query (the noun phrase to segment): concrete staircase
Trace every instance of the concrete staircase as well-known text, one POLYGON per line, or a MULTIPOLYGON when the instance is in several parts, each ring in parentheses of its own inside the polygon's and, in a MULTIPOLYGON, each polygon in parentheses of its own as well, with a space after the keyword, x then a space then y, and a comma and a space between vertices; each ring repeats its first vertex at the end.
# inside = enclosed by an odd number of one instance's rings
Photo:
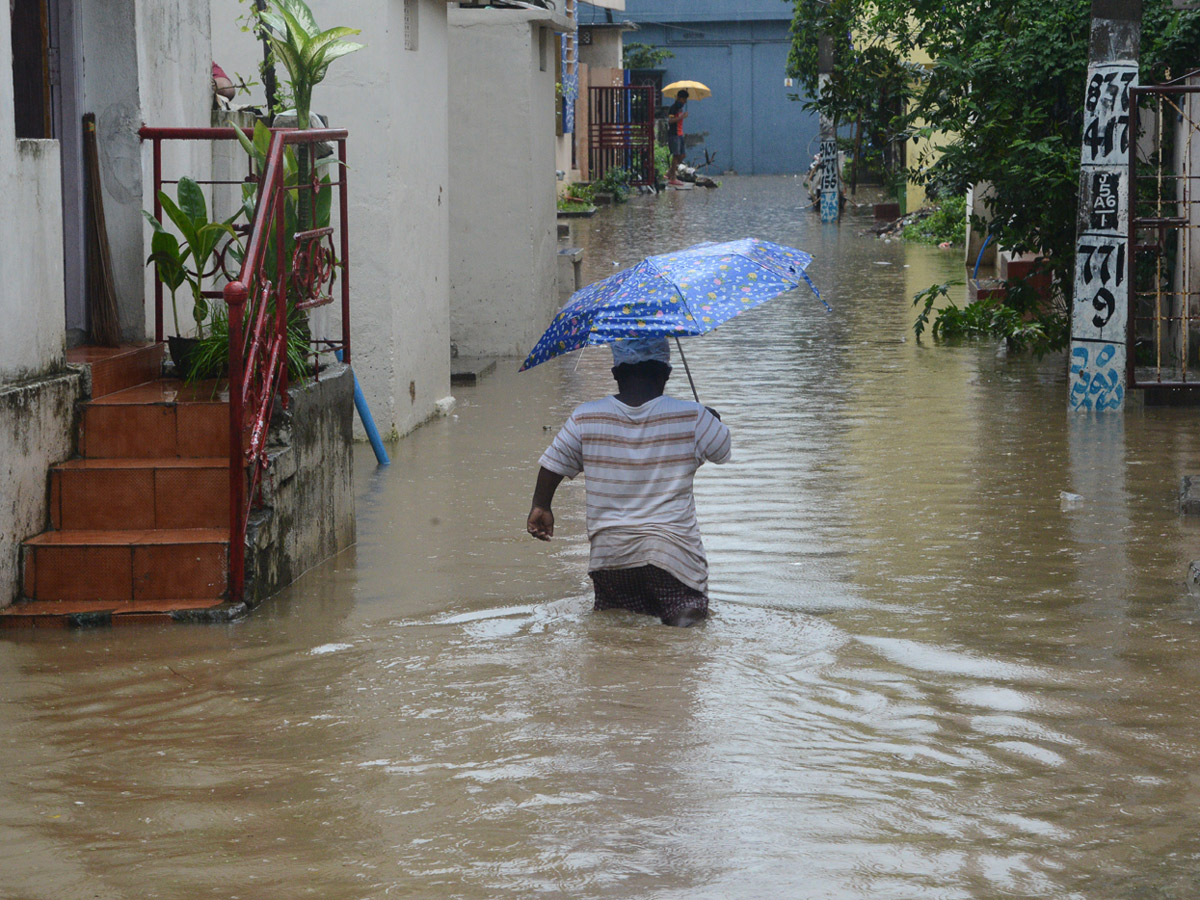
POLYGON ((54 466, 49 473, 49 529, 22 544, 23 600, 0 611, 0 627, 52 627, 226 618, 239 614, 226 602, 229 542, 229 415, 227 402, 214 395, 214 382, 192 386, 160 377, 163 347, 155 345, 73 351, 68 360, 91 366, 92 396, 80 409, 78 458, 54 466))

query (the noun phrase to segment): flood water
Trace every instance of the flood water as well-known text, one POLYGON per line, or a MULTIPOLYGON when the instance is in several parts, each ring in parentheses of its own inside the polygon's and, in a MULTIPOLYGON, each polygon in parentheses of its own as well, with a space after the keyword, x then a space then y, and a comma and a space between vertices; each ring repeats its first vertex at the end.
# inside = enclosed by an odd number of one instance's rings
MULTIPOLYGON (((1200 524, 1176 513, 1180 477, 1199 472, 1196 410, 1132 408, 1122 416, 1068 415, 1064 358, 1010 359, 992 342, 947 347, 913 341, 911 295, 934 281, 962 277, 961 255, 865 237, 866 210, 825 228, 803 209, 798 178, 724 178, 721 189, 643 198, 575 224, 589 282, 654 252, 753 234, 812 251, 811 275, 835 311, 794 292, 684 345, 702 400, 721 411, 734 436, 734 462, 697 475, 697 505, 711 565, 712 619, 692 630, 670 629, 627 613, 591 613, 581 480, 559 489, 555 542, 537 543, 523 531, 538 456, 574 404, 611 390, 607 351, 586 351, 518 375, 516 359, 458 397, 457 409, 391 448, 392 466, 378 469, 366 445, 357 452, 358 543, 237 624, 20 634, 0 642, 0 898, 365 898, 753 900, 766 897, 891 900, 1194 898, 1200 891, 1200 610, 1184 581, 1189 561, 1200 556, 1200 524)), ((679 366, 670 391, 689 393, 679 366)))

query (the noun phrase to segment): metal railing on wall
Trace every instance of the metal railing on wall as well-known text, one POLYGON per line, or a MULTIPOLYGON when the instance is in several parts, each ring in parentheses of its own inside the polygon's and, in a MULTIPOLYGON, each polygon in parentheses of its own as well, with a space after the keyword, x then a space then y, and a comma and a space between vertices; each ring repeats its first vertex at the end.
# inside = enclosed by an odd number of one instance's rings
MULTIPOLYGON (((246 175, 240 180, 214 178, 196 182, 203 186, 246 186, 254 194, 253 215, 216 249, 211 269, 193 274, 205 284, 202 296, 223 301, 227 308, 230 463, 229 468, 230 547, 229 556, 229 600, 239 602, 244 597, 246 536, 251 509, 261 501, 262 476, 268 466, 267 439, 276 398, 286 410, 291 367, 312 358, 312 373, 319 378, 321 355, 327 353, 351 362, 348 205, 346 155, 347 131, 342 129, 298 130, 276 129, 258 160, 248 153, 246 175), (340 335, 313 338, 309 324, 309 311, 341 300, 340 335), (316 165, 319 147, 336 144, 336 167, 316 165), (305 180, 298 174, 307 169, 312 174, 305 180), (296 162, 307 154, 307 166, 296 162), (336 193, 338 215, 332 215, 336 193)), ((141 128, 140 137, 153 143, 154 215, 161 223, 163 210, 159 195, 164 186, 179 181, 163 179, 163 143, 174 141, 237 141, 235 128, 141 128)), ((163 282, 155 271, 155 338, 163 341, 163 282)))
POLYGON ((1131 251, 1127 260, 1095 260, 1097 265, 1112 266, 1130 280, 1128 328, 1127 383, 1131 388, 1200 392, 1200 81, 1195 74, 1165 85, 1130 88, 1130 140, 1128 213, 1131 251))

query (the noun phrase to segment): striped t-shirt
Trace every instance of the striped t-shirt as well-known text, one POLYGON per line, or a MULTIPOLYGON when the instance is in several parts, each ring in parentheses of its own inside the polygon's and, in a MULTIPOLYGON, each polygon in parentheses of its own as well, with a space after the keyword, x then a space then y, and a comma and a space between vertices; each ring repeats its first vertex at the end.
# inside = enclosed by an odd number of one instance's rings
POLYGON ((700 404, 663 396, 633 408, 611 396, 582 404, 574 412, 539 461, 542 467, 568 478, 585 473, 587 526, 591 547, 589 570, 630 568, 650 564, 657 565, 697 591, 707 592, 707 565, 696 517, 693 495, 693 474, 703 462, 725 463, 730 457, 730 430, 700 404))

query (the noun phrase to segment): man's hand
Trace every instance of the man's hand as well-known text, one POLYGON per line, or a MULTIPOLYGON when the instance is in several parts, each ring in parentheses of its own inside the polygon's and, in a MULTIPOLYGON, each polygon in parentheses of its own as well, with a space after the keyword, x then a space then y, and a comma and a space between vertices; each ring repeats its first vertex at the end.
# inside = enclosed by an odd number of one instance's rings
POLYGON ((527 532, 540 540, 547 541, 551 540, 554 530, 554 516, 551 509, 532 506, 527 522, 527 532))

